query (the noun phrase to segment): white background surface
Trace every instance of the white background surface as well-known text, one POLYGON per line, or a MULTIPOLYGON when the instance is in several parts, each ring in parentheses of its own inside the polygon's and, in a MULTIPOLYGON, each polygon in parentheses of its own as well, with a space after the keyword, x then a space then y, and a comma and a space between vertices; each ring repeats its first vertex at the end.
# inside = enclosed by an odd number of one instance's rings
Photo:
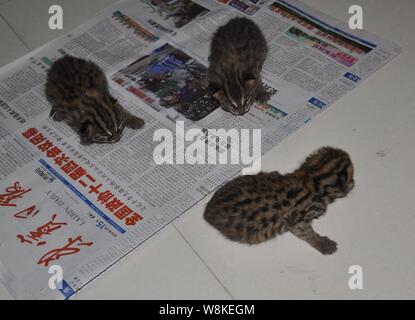
MULTIPOLYGON (((228 241, 202 219, 204 206, 210 197, 199 203, 106 272, 78 294, 77 299, 236 299, 337 298, 341 299, 364 298, 415 298, 415 105, 415 0, 303 0, 308 4, 334 17, 347 21, 349 5, 360 4, 364 11, 364 29, 394 41, 404 49, 400 55, 300 130, 264 156, 262 164, 264 171, 277 170, 284 172, 292 170, 312 151, 324 145, 339 147, 349 151, 355 166, 356 186, 348 198, 341 200, 330 206, 327 214, 315 223, 316 231, 338 242, 338 250, 334 255, 324 256, 289 233, 257 246, 248 246, 228 241), (364 269, 364 290, 350 290, 348 286, 348 267, 356 263, 364 269)), ((6 64, 45 43, 69 31, 115 0, 0 0, 0 65, 6 64), (52 31, 48 29, 48 7, 52 4, 61 4, 64 11, 64 31, 52 31)), ((0 299, 11 298, 0 283, 0 299)))

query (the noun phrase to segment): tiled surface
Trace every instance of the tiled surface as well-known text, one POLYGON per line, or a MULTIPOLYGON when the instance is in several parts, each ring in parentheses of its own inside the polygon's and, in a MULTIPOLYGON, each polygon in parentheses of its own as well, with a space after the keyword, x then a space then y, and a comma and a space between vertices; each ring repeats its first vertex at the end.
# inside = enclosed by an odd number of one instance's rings
MULTIPOLYGON (((404 48, 402 54, 304 128, 267 154, 263 160, 263 170, 278 170, 285 172, 294 169, 309 152, 323 145, 337 146, 350 151, 356 170, 356 188, 349 197, 332 205, 327 214, 315 224, 316 230, 338 242, 338 252, 331 256, 323 256, 289 233, 258 246, 247 246, 227 241, 203 221, 202 214, 206 199, 187 212, 173 224, 167 227, 101 276, 77 295, 78 299, 143 298, 254 298, 415 298, 415 257, 413 250, 415 243, 415 199, 413 195, 415 180, 415 153, 412 140, 415 135, 415 66, 414 62, 415 42, 412 31, 415 27, 411 13, 415 11, 415 2, 411 0, 400 0, 399 4, 386 0, 360 0, 364 13, 364 28, 396 42, 404 48), (347 285, 349 277, 348 268, 354 264, 362 266, 364 273, 364 290, 350 290, 347 285)), ((18 57, 26 52, 24 43, 33 49, 72 29, 113 1, 107 0, 80 1, 12 0, 4 4, 0 1, 0 12, 14 31, 0 19, 0 65, 18 57), (50 31, 47 27, 47 8, 51 3, 64 5, 64 31, 50 31)), ((356 1, 304 0, 308 4, 344 21, 348 19, 348 8, 356 1)), ((0 284, 0 299, 9 297, 0 284)))
POLYGON ((78 0, 37 0, 33 1, 27 0, 12 0, 0 6, 0 12, 19 35, 29 48, 34 49, 70 31, 81 24, 107 6, 116 2, 115 0, 90 0, 86 1, 78 0), (48 26, 49 16, 48 10, 51 5, 60 5, 63 10, 63 30, 50 30, 48 26))
POLYGON ((17 58, 29 52, 29 51, 9 26, 4 19, 0 15, 0 31, 1 29, 0 36, 0 67, 6 64, 11 62, 17 58))
POLYGON ((170 225, 154 236, 148 241, 141 245, 139 249, 134 251, 118 263, 116 267, 111 268, 90 285, 79 292, 76 298, 81 299, 207 299, 228 299, 232 298, 203 264, 174 227, 170 225))
POLYGON ((0 300, 12 300, 13 298, 8 292, 5 286, 0 282, 0 300))

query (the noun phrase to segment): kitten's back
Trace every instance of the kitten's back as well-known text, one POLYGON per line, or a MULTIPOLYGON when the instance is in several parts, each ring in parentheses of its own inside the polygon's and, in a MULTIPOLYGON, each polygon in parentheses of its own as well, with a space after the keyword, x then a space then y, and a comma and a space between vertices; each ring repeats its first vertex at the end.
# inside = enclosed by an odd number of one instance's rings
POLYGON ((281 220, 279 214, 274 214, 279 201, 274 192, 283 186, 282 176, 277 172, 270 173, 260 173, 257 175, 250 175, 240 176, 229 182, 216 191, 212 198, 208 203, 205 210, 204 217, 206 221, 217 229, 229 239, 250 244, 262 242, 280 232, 284 229, 284 221, 281 220))
POLYGON ((218 59, 226 61, 229 64, 246 62, 248 68, 252 67, 252 65, 262 65, 265 60, 267 52, 268 51, 266 41, 259 27, 250 19, 242 17, 238 17, 230 20, 227 24, 218 28, 213 37, 211 44, 211 48, 209 60, 214 63, 218 59))
POLYGON ((103 72, 98 66, 91 62, 71 56, 66 56, 55 61, 48 73, 45 91, 48 99, 53 103, 62 103, 62 99, 71 99, 88 94, 94 95, 93 91, 96 91, 95 95, 99 93, 102 94, 107 94, 108 90, 108 85, 105 74, 103 72))

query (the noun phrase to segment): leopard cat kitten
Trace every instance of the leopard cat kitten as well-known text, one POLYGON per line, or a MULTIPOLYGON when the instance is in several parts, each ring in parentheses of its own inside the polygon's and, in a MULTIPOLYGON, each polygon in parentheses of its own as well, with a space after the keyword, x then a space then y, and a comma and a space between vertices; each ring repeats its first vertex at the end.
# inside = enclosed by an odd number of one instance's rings
POLYGON ((47 80, 45 90, 46 97, 52 106, 50 117, 56 121, 64 121, 70 125, 80 136, 80 141, 82 145, 88 145, 94 143, 114 143, 120 140, 124 127, 135 129, 141 128, 145 123, 142 119, 132 115, 125 110, 110 94, 106 77, 104 73, 97 65, 92 62, 70 56, 65 56, 54 62, 47 75, 47 80))
POLYGON ((353 166, 349 155, 344 151, 329 147, 323 147, 308 157, 300 167, 292 173, 282 175, 277 172, 263 173, 256 175, 247 175, 238 177, 217 190, 207 205, 204 215, 205 220, 227 237, 232 240, 250 244, 254 244, 262 242, 285 232, 289 231, 312 246, 323 254, 331 254, 335 252, 338 244, 328 238, 320 235, 313 230, 312 221, 325 213, 328 205, 338 198, 344 197, 354 188, 353 166))
POLYGON ((265 102, 271 97, 264 88, 261 79, 261 71, 268 52, 266 40, 261 30, 252 20, 242 17, 232 18, 226 25, 220 27, 215 33, 211 43, 208 72, 208 77, 213 98, 219 101, 223 109, 234 114, 243 114, 249 111, 250 107, 256 101, 265 102))

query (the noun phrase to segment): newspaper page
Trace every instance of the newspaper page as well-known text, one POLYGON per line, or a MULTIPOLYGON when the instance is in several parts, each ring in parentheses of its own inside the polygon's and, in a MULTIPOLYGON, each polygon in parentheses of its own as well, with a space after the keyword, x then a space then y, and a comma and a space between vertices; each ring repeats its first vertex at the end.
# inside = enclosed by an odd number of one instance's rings
POLYGON ((248 0, 193 1, 183 9, 183 1, 126 0, 109 7, 72 32, 44 46, 0 69, 0 278, 12 296, 18 299, 61 299, 68 298, 220 185, 240 173, 246 163, 250 163, 304 125, 398 54, 401 48, 391 42, 359 30, 352 31, 346 25, 295 0, 276 1, 248 0), (127 110, 145 120, 145 128, 138 130, 125 129, 121 141, 115 144, 80 145, 78 136, 65 123, 52 121, 49 117, 50 107, 44 96, 46 74, 52 63, 62 55, 72 55, 94 61, 106 72, 111 92, 127 110), (250 112, 242 116, 236 116, 222 110, 216 101, 206 95, 203 80, 207 71, 210 39, 217 28, 235 16, 248 16, 260 26, 268 42, 269 54, 263 69, 263 82, 271 97, 267 104, 252 106, 250 112), (239 150, 223 136, 212 134, 210 130, 221 128, 227 130, 258 129, 261 133, 259 143, 239 150), (216 160, 222 155, 231 155, 234 150, 247 162, 233 161, 223 165, 216 160), (154 154, 159 147, 174 160, 161 165, 156 163, 154 154), (57 265, 63 272, 57 289, 50 286, 51 273, 57 265), (192 158, 195 142, 205 151, 192 158), (159 130, 168 130, 172 135, 165 135, 162 144, 159 130), (187 139, 192 128, 192 140, 187 139), (184 162, 183 153, 190 156, 184 162))

